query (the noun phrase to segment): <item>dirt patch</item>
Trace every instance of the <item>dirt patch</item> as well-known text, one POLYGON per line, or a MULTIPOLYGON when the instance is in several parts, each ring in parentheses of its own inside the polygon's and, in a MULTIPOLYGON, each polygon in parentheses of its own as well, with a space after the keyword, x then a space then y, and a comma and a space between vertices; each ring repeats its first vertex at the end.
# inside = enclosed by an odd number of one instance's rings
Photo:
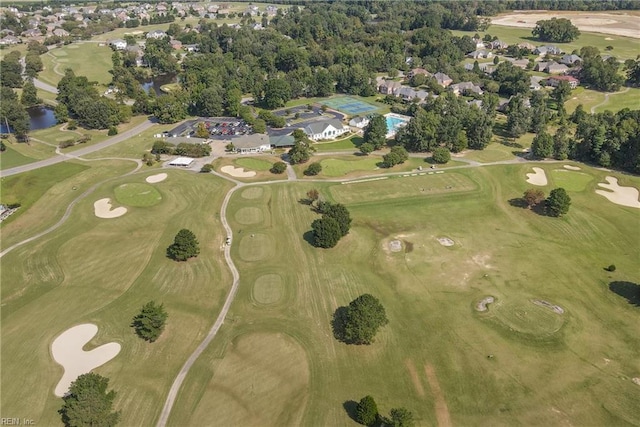
POLYGON ((127 208, 123 207, 112 209, 110 198, 104 198, 99 200, 94 203, 94 212, 97 217, 107 219, 119 217, 123 215, 127 212, 127 208))
POLYGON ((581 170, 581 168, 576 166, 568 165, 563 165, 564 168, 569 170, 576 171, 581 170))
POLYGON ((147 183, 156 183, 164 181, 167 177, 168 176, 167 173, 159 173, 161 174, 152 175, 147 177, 146 180, 147 183))
POLYGON ((493 296, 489 296, 484 298, 476 304, 476 310, 482 312, 487 311, 488 309, 488 304, 494 303, 495 299, 493 296))
POLYGON ((491 259, 490 255, 476 255, 472 257, 473 264, 474 263, 483 268, 490 269, 494 267, 487 262, 491 259))
POLYGON ((632 380, 635 384, 640 386, 640 377, 634 377, 632 380))
POLYGON ((51 352, 54 360, 64 368, 64 373, 61 379, 57 385, 54 392, 56 396, 61 397, 67 392, 71 383, 80 375, 87 373, 111 360, 120 352, 121 346, 119 343, 112 342, 100 346, 90 351, 84 351, 83 348, 98 332, 98 327, 93 324, 81 324, 68 329, 57 337, 53 342, 51 348, 51 352))
POLYGON ((438 242, 443 246, 448 246, 446 247, 454 246, 454 244, 455 244, 453 240, 447 237, 440 237, 442 238, 437 238, 438 242))
POLYGON ((256 176, 256 172, 254 171, 245 171, 244 168, 235 168, 234 166, 226 165, 228 166, 223 166, 221 169, 222 172, 232 176, 235 177, 244 178, 248 178, 256 176))
POLYGON ((546 186, 548 182, 546 175, 544 170, 540 168, 534 167, 533 169, 533 173, 526 173, 528 183, 538 186, 546 186))
POLYGON ((615 13, 617 14, 594 12, 572 12, 550 11, 544 12, 538 11, 530 13, 523 11, 517 11, 517 13, 504 14, 496 17, 491 20, 493 25, 499 25, 524 28, 534 28, 538 20, 547 20, 553 17, 570 19, 575 26, 582 31, 616 35, 634 38, 640 38, 640 27, 637 17, 626 13, 615 13))
POLYGON ((393 252, 398 252, 402 251, 402 242, 399 240, 393 240, 389 242, 388 246, 390 251, 393 252))
POLYGON ((553 311, 558 314, 564 314, 564 310, 561 306, 555 305, 543 300, 532 300, 532 303, 537 305, 540 306, 551 309, 553 311))
POLYGON ((436 374, 432 365, 426 363, 425 368, 426 375, 435 400, 435 408, 437 421, 440 427, 450 427, 452 424, 449 412, 444 395, 440 387, 436 374))
POLYGON ((412 382, 419 396, 424 397, 425 394, 423 386, 421 382, 416 368, 412 360, 408 359, 404 362, 409 372, 412 382))
POLYGON ((608 176, 604 179, 609 183, 598 183, 598 186, 611 191, 595 190, 596 193, 605 197, 613 203, 624 206, 636 208, 640 208, 640 201, 638 200, 640 192, 635 187, 624 187, 619 185, 617 178, 608 176))

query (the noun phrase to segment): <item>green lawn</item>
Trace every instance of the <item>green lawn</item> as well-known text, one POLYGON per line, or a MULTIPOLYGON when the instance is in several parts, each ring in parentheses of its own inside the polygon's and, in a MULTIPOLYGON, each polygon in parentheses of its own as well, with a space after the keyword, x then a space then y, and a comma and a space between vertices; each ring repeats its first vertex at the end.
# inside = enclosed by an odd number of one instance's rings
POLYGON ((610 110, 614 112, 627 108, 635 110, 640 109, 640 88, 622 88, 620 93, 610 95, 607 102, 594 109, 596 113, 600 113, 606 110, 610 110))
POLYGON ((143 183, 126 183, 117 186, 113 189, 116 200, 120 203, 128 206, 141 207, 148 207, 153 206, 161 202, 162 198, 161 194, 157 191, 155 187, 151 185, 143 183))
POLYGON ((17 151, 10 144, 6 144, 6 150, 0 153, 0 170, 8 169, 14 167, 30 163, 37 160, 24 155, 17 151))
POLYGON ((111 76, 108 71, 112 68, 111 58, 113 51, 107 46, 99 46, 98 43, 90 42, 83 42, 66 45, 60 48, 56 48, 41 56, 45 69, 39 73, 39 79, 52 85, 56 86, 64 74, 66 68, 71 68, 77 76, 85 76, 91 81, 95 81, 103 87, 107 86, 111 80, 111 76))
POLYGON ((362 137, 354 135, 352 137, 335 142, 321 143, 317 143, 313 145, 315 149, 319 152, 329 152, 343 150, 347 151, 348 150, 355 151, 362 141, 362 137))
POLYGON ((224 233, 217 213, 223 196, 232 185, 212 175, 194 174, 182 171, 169 171, 169 178, 153 186, 162 194, 162 201, 153 207, 129 210, 125 215, 116 219, 99 219, 94 214, 93 202, 104 197, 114 198, 113 186, 143 182, 148 173, 131 175, 99 186, 96 191, 76 205, 68 221, 54 233, 23 246, 3 257, 1 274, 2 284, 2 409, 12 413, 27 414, 42 425, 60 425, 59 410, 62 400, 54 396, 53 390, 62 374, 62 368, 51 359, 50 346, 55 337, 72 326, 88 322, 96 324, 100 330, 88 347, 108 342, 119 342, 123 348, 116 358, 93 371, 111 378, 109 386, 118 392, 115 405, 122 413, 121 425, 153 425, 159 414, 168 390, 179 369, 213 323, 230 285, 231 276, 223 264, 222 248, 224 233), (130 321, 143 304, 151 300, 162 303, 169 314, 167 327, 159 340, 152 344, 139 339, 130 328, 130 321), (192 229, 200 243, 200 256, 187 262, 173 262, 166 257, 166 249, 180 228, 192 229))
POLYGON ((235 160, 236 164, 243 167, 247 169, 258 171, 266 171, 270 170, 274 163, 262 159, 254 158, 240 158, 235 160))
MULTIPOLYGON (((613 35, 609 36, 605 34, 582 32, 578 38, 571 43, 553 43, 569 54, 574 50, 579 50, 584 46, 593 46, 598 48, 601 52, 613 55, 620 59, 635 59, 640 49, 640 40, 631 38, 613 35), (614 46, 613 50, 609 52, 604 51, 607 46, 614 46), (614 40, 604 40, 611 37, 614 40)), ((495 25, 491 25, 485 33, 479 33, 481 37, 488 33, 508 43, 517 43, 527 42, 535 45, 546 44, 533 38, 531 33, 531 29, 495 25)), ((476 32, 452 31, 456 36, 466 35, 473 36, 476 32)))
MULTIPOLYGON (((610 281, 637 281, 638 211, 614 205, 594 193, 595 186, 607 173, 583 166, 582 172, 593 177, 582 192, 571 192, 572 206, 566 218, 549 218, 510 204, 529 186, 524 179, 531 165, 512 165, 460 170, 425 176, 392 178, 346 185, 330 183, 287 183, 241 189, 232 198, 227 212, 235 235, 231 254, 240 272, 240 288, 221 331, 193 367, 176 401, 169 425, 207 425, 214 422, 229 425, 356 425, 343 408, 371 393, 385 415, 392 407, 405 406, 414 413, 418 426, 437 425, 435 397, 445 400, 453 425, 559 425, 611 425, 640 423, 639 387, 630 380, 639 373, 637 329, 640 311, 608 288, 610 281), (371 346, 348 346, 334 340, 329 322, 334 311, 366 291, 382 301, 390 321, 371 346), (318 215, 299 201, 314 186, 325 200, 346 203, 354 219, 350 233, 334 249, 314 249, 306 240, 311 223, 318 215), (476 303, 489 294, 497 299, 484 314, 474 310, 476 303), (392 254, 387 248, 391 239, 401 240, 404 251, 392 254), (540 300, 562 307, 563 315, 533 302, 540 300), (452 247, 440 246, 438 237, 449 237, 456 243, 452 247), (262 211, 247 223, 246 208, 262 211), (614 262, 618 268, 614 275, 601 268, 614 262), (432 193, 421 192, 420 188, 434 188, 432 193)), ((613 173, 629 185, 640 187, 640 178, 613 173)), ((539 164, 549 174, 559 166, 539 164)))

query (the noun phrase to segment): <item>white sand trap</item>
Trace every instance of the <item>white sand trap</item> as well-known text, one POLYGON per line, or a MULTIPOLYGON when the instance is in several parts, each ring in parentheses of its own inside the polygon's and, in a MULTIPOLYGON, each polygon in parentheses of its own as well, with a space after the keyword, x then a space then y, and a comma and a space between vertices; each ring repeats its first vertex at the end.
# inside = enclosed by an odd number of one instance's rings
POLYGON ((564 309, 562 307, 555 305, 543 300, 532 300, 533 304, 534 304, 551 309, 553 311, 557 314, 562 314, 564 313, 564 309))
POLYGON ((55 389, 55 396, 62 397, 67 392, 72 382, 80 375, 88 373, 93 369, 98 367, 106 363, 115 357, 121 351, 121 346, 119 343, 111 342, 98 347, 90 351, 84 351, 83 348, 98 332, 98 327, 93 324, 82 324, 73 327, 60 334, 53 342, 51 348, 53 359, 64 367, 64 374, 55 389))
POLYGON ((123 207, 119 207, 111 210, 112 206, 109 198, 105 198, 99 200, 94 203, 94 207, 95 215, 100 218, 114 218, 119 217, 123 215, 127 212, 127 208, 123 207))
POLYGON ((576 166, 568 165, 567 165, 562 166, 566 169, 574 171, 581 170, 581 168, 576 166))
POLYGON ((635 187, 623 187, 618 185, 618 180, 614 177, 608 176, 604 178, 609 183, 598 183, 599 186, 611 191, 599 190, 595 190, 596 193, 605 197, 613 203, 624 206, 636 208, 640 208, 639 196, 640 192, 635 187))
POLYGON ((399 240, 393 240, 389 242, 389 250, 392 252, 400 252, 402 249, 402 242, 399 240))
POLYGON ((146 182, 149 183, 156 183, 164 181, 167 177, 168 176, 167 173, 160 173, 158 174, 149 176, 146 178, 146 182))
POLYGON ((528 178, 526 181, 531 184, 538 186, 546 186, 548 182, 546 175, 544 170, 540 168, 534 167, 533 169, 534 173, 528 173, 526 174, 528 178))
POLYGON ((493 296, 488 296, 483 299, 476 304, 476 310, 482 312, 487 311, 488 309, 488 304, 493 303, 495 300, 493 296))
POLYGON ((230 175, 234 177, 247 178, 253 177, 257 174, 256 173, 255 171, 245 171, 244 168, 236 168, 233 166, 227 165, 229 166, 223 166, 221 169, 222 172, 230 175))
POLYGON ((438 241, 441 245, 449 247, 454 245, 454 241, 452 239, 445 237, 441 237, 443 238, 437 238, 438 241))
POLYGON ((610 41, 614 40, 614 39, 610 37, 607 37, 603 40, 610 41))

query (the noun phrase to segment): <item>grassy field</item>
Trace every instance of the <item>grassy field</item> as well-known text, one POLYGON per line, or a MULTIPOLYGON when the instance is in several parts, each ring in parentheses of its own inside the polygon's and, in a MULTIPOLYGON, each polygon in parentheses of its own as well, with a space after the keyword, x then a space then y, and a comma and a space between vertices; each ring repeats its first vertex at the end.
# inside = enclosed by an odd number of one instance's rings
POLYGON ((85 42, 81 43, 73 43, 50 51, 46 54, 41 56, 45 70, 39 73, 39 79, 52 85, 56 86, 64 74, 66 68, 70 68, 74 71, 76 75, 86 76, 89 81, 96 81, 102 86, 106 86, 111 80, 111 76, 108 72, 112 67, 111 57, 113 52, 108 46, 99 46, 98 43, 90 42, 85 42))
POLYGON ((6 169, 30 163, 37 160, 26 156, 15 150, 12 145, 6 144, 6 150, 0 154, 0 170, 6 169))
POLYGON ((215 159, 212 163, 216 171, 224 175, 229 176, 220 170, 224 166, 233 166, 237 168, 242 168, 246 171, 255 171, 256 175, 253 177, 242 178, 234 177, 233 179, 245 182, 272 181, 279 180, 287 180, 287 173, 276 175, 269 171, 274 163, 282 160, 279 156, 262 154, 257 157, 249 157, 245 156, 239 157, 235 156, 229 157, 220 157, 215 159))
POLYGON ((608 100, 594 109, 596 113, 600 113, 606 110, 610 110, 614 112, 627 108, 635 110, 640 109, 640 88, 622 88, 620 92, 609 95, 608 100))
MULTIPOLYGON (((569 54, 574 50, 579 50, 584 46, 592 46, 596 47, 603 53, 611 54, 622 60, 629 59, 635 59, 640 49, 640 39, 631 38, 613 35, 609 36, 605 34, 582 32, 578 38, 571 43, 553 43, 569 54), (609 52, 605 52, 606 46, 613 46, 613 50, 609 52), (608 38, 613 40, 606 40, 608 38)), ((508 43, 517 43, 527 42, 536 45, 543 43, 532 37, 531 29, 511 27, 496 25, 491 25, 485 33, 479 33, 481 37, 487 34, 495 36, 508 43)), ((456 35, 468 35, 472 37, 476 32, 452 31, 456 35)))
MULTIPOLYGON (((445 399, 453 425, 561 425, 615 425, 640 423, 639 389, 630 379, 639 374, 637 327, 640 311, 607 287, 614 280, 637 281, 638 219, 636 210, 612 204, 592 191, 606 173, 583 166, 581 173, 591 177, 582 190, 571 189, 573 204, 567 216, 556 220, 510 204, 528 187, 524 177, 531 165, 512 165, 452 171, 437 175, 397 178, 354 184, 289 183, 241 189, 233 197, 227 211, 235 236, 232 255, 241 273, 239 293, 219 335, 195 364, 174 407, 169 425, 205 425, 220 421, 226 425, 356 425, 344 409, 368 393, 374 396, 382 413, 403 405, 414 413, 420 426, 438 424, 434 399, 445 399), (342 345, 333 338, 329 323, 334 310, 366 291, 378 297, 385 306, 390 321, 370 347, 342 345), (314 249, 305 239, 316 213, 299 201, 312 186, 319 189, 324 199, 347 204, 354 220, 350 234, 331 250, 314 249), (476 303, 489 294, 497 299, 484 314, 474 310, 476 303), (404 250, 395 254, 386 249, 390 240, 400 239, 404 250), (563 315, 532 302, 539 300, 563 307, 563 315), (449 237, 456 243, 452 247, 440 246, 438 237, 449 237), (614 261, 619 269, 612 274, 601 269, 614 261), (291 253, 296 253, 295 268, 291 266, 291 253), (419 188, 434 188, 428 195, 419 188)), ((640 187, 640 178, 616 174, 625 184, 640 187)), ((558 166, 540 164, 555 181, 558 166)))
POLYGON ((97 324, 100 331, 88 347, 114 341, 122 344, 122 351, 117 357, 95 371, 110 378, 110 386, 119 392, 115 404, 122 412, 122 425, 153 425, 172 381, 184 361, 202 339, 219 310, 230 283, 230 275, 222 263, 223 230, 217 213, 223 196, 231 185, 212 175, 170 171, 167 180, 153 186, 162 196, 162 201, 153 207, 131 207, 125 216, 109 220, 94 217, 93 202, 103 197, 114 197, 113 189, 125 184, 144 183, 145 173, 119 178, 104 184, 75 207, 69 220, 54 233, 15 250, 2 259, 2 401, 3 411, 28 415, 42 425, 60 424, 59 408, 62 400, 53 396, 53 388, 62 375, 62 368, 51 359, 50 344, 56 336, 75 324, 89 322, 97 324), (144 303, 152 299, 163 303, 170 316, 167 327, 158 342, 150 344, 136 337, 129 325, 132 318, 144 303), (176 263, 166 258, 165 251, 180 228, 190 228, 200 240, 201 253, 198 258, 182 263, 176 263))

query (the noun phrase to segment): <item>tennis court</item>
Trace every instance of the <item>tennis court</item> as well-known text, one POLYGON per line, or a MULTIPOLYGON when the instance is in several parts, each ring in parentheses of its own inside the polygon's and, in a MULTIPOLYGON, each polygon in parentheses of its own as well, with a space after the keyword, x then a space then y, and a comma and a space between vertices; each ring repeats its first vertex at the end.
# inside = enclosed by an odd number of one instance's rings
POLYGON ((362 101, 346 96, 344 97, 339 97, 326 100, 322 104, 326 105, 331 108, 345 113, 351 115, 361 115, 361 114, 373 112, 378 110, 377 107, 362 101))

